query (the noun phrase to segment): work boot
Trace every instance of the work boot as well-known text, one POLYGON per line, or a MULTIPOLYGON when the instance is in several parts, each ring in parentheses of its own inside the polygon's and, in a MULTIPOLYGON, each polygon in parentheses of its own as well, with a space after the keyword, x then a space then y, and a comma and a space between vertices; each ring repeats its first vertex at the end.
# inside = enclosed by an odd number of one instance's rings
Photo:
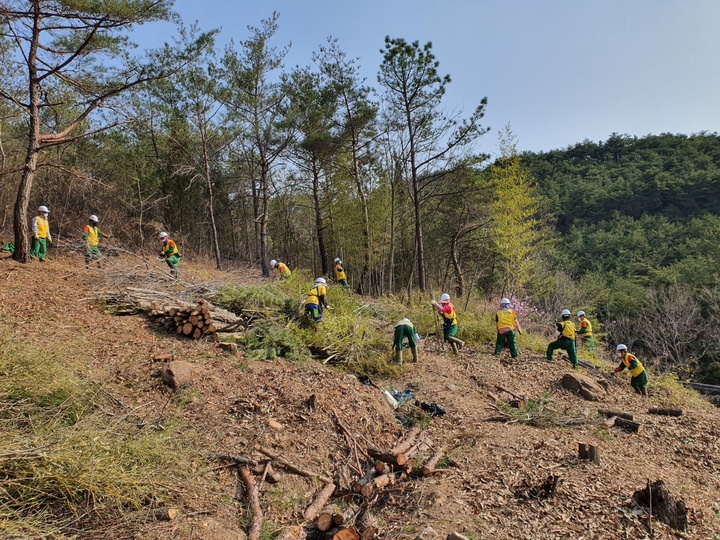
POLYGON ((417 347, 412 347, 411 350, 412 355, 413 359, 413 362, 416 363, 418 362, 418 352, 417 347))
POLYGON ((449 340, 451 347, 452 350, 454 355, 458 355, 459 353, 458 346, 454 341, 450 340, 449 340))
POLYGON ((465 343, 465 342, 455 337, 451 337, 447 339, 452 344, 459 350, 460 350, 464 347, 465 343))
POLYGON ((395 353, 395 359, 396 363, 400 364, 400 366, 403 362, 402 355, 402 350, 396 350, 395 353))

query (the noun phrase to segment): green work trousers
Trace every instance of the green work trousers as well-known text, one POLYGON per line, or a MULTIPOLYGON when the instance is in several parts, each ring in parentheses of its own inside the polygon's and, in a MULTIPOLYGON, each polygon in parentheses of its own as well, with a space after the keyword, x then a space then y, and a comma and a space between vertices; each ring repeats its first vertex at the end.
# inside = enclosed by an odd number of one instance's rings
POLYGON ((46 256, 47 250, 47 242, 46 238, 33 238, 31 246, 30 259, 33 260, 37 259, 40 261, 44 261, 46 256))
POLYGON ((573 367, 577 367, 578 363, 575 340, 562 336, 556 340, 550 343, 549 343, 546 354, 547 360, 552 362, 554 350, 561 349, 566 351, 573 367))
POLYGON ((512 358, 518 358, 518 347, 517 349, 515 330, 511 330, 502 334, 498 332, 497 336, 495 350, 494 354, 498 356, 502 353, 503 347, 506 346, 509 348, 512 358))

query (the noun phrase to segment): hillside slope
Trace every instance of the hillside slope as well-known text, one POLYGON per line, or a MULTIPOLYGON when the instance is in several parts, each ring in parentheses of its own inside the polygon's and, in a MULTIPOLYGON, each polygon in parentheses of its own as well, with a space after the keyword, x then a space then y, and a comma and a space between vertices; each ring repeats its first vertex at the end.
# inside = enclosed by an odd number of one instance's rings
MULTIPOLYGON (((419 400, 440 404, 448 413, 434 418, 425 429, 434 446, 446 448, 446 471, 425 477, 411 477, 363 499, 358 495, 330 500, 334 508, 344 511, 366 505, 375 519, 381 538, 413 539, 429 525, 442 537, 455 530, 473 539, 576 538, 642 538, 648 535, 644 516, 628 502, 634 492, 661 478, 670 492, 689 507, 689 529, 683 535, 653 521, 654 538, 720 538, 720 413, 675 387, 652 385, 649 403, 632 393, 625 377, 610 380, 610 394, 600 403, 589 402, 561 388, 560 379, 570 365, 523 353, 517 362, 492 357, 490 345, 466 348, 458 358, 443 353, 435 341, 425 341, 419 364, 408 364, 398 378, 372 381, 378 386, 402 391, 410 388, 419 400), (634 413, 645 428, 639 435, 602 427, 598 407, 634 413), (489 392, 498 394, 497 384, 527 397, 527 411, 512 415, 503 422, 489 392), (556 496, 545 501, 518 497, 525 487, 540 485, 552 474, 560 477, 556 496), (578 442, 598 445, 602 458, 600 466, 578 460, 578 442), (685 410, 680 418, 646 415, 648 406, 680 406, 685 410), (567 420, 587 419, 583 425, 564 427, 559 424, 567 420)), ((73 531, 77 538, 185 538, 219 540, 239 538, 249 525, 247 504, 234 469, 215 457, 220 453, 260 458, 256 444, 272 450, 296 465, 335 478, 338 496, 373 463, 365 453, 368 447, 389 450, 407 434, 376 387, 361 384, 354 376, 314 361, 294 363, 283 360, 254 362, 220 353, 211 342, 181 339, 168 334, 141 315, 118 317, 104 312, 95 301, 95 292, 120 290, 129 285, 165 291, 172 295, 203 291, 203 283, 261 282, 250 272, 221 273, 185 263, 182 284, 175 284, 131 259, 113 259, 104 272, 85 270, 79 257, 59 257, 45 264, 19 265, 8 259, 0 260, 0 303, 5 323, 5 341, 74 352, 73 369, 113 398, 104 412, 110 422, 130 422, 160 430, 179 425, 172 437, 193 452, 192 475, 176 478, 170 470, 157 503, 180 508, 180 516, 166 523, 126 516, 99 523, 91 515, 79 516, 73 531), (193 384, 174 394, 154 375, 158 367, 152 356, 168 352, 194 366, 193 384)), ((303 521, 303 511, 321 487, 320 482, 276 468, 282 479, 279 484, 261 483, 260 498, 266 521, 265 538, 303 521)), ((1 396, 6 408, 12 399, 1 396)))

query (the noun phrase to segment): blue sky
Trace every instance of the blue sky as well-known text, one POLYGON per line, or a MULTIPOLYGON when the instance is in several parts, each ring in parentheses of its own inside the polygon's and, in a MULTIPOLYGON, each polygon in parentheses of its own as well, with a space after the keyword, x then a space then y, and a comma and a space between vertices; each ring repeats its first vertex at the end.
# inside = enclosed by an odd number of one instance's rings
MULTIPOLYGON (((497 132, 509 123, 521 150, 540 151, 563 148, 586 139, 604 141, 612 132, 640 136, 663 133, 720 132, 720 1, 716 0, 432 0, 272 0, 264 2, 241 0, 176 0, 175 9, 187 25, 197 21, 202 29, 221 28, 219 43, 248 38, 247 25, 256 26, 275 11, 280 13, 279 28, 274 45, 279 48, 292 42, 285 66, 310 65, 312 53, 332 35, 349 57, 358 58, 368 82, 375 87, 385 35, 423 43, 431 40, 441 73, 453 77, 444 103, 447 109, 471 112, 485 95, 489 102, 484 124, 493 128, 480 144, 481 151, 497 154, 497 132)), ((140 28, 134 39, 144 46, 154 46, 171 39, 170 26, 140 28)))

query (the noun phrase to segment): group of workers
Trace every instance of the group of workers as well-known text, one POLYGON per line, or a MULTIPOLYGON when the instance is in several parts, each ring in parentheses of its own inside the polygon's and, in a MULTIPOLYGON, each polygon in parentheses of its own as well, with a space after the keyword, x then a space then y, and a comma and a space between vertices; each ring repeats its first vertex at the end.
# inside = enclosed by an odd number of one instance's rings
MULTIPOLYGON (((48 219, 50 212, 46 205, 41 205, 38 209, 38 214, 32 219, 32 240, 30 254, 30 261, 46 262, 47 250, 48 243, 53 243, 48 219)), ((82 236, 85 243, 85 258, 86 268, 95 260, 98 267, 101 267, 102 254, 99 248, 100 238, 113 238, 113 234, 106 234, 99 229, 99 217, 94 214, 89 216, 88 222, 83 229, 82 236)), ((180 255, 176 243, 170 239, 167 232, 160 232, 159 237, 161 247, 159 258, 165 261, 170 269, 171 275, 179 278, 179 267, 180 255)))

